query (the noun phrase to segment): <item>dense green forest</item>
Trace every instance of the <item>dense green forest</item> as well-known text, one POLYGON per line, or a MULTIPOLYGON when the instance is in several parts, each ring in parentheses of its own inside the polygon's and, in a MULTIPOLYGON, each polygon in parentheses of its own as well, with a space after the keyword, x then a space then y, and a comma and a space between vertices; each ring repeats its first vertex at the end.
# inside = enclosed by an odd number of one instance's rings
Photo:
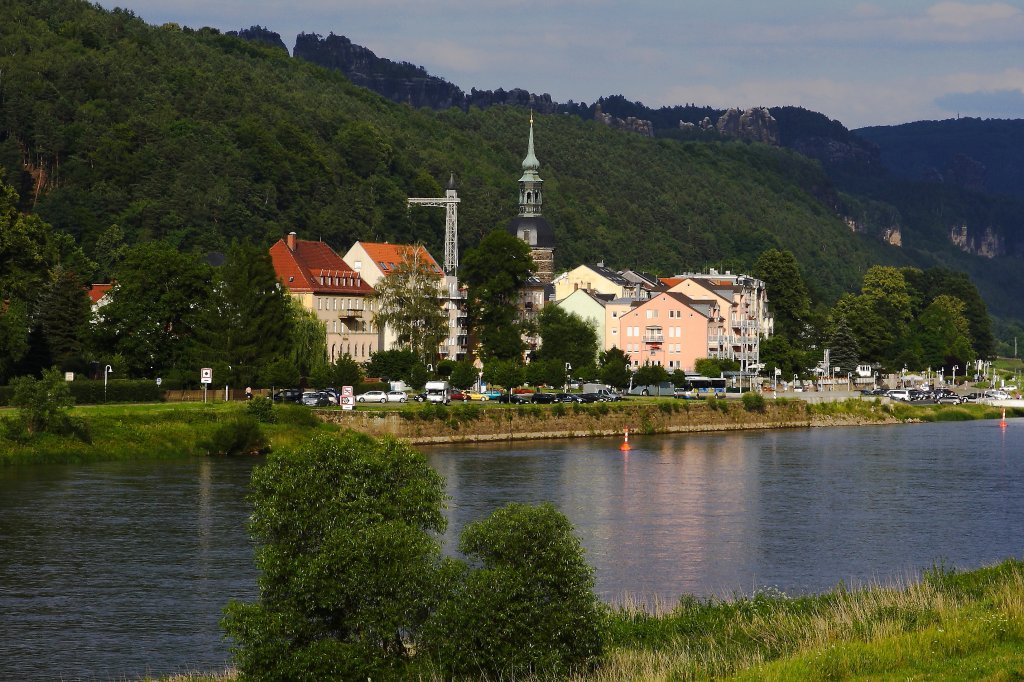
MULTIPOLYGON (((473 245, 488 231, 507 222, 516 212, 518 167, 525 150, 527 124, 525 111, 505 108, 435 113, 392 104, 333 73, 215 31, 149 26, 126 11, 107 12, 77 1, 15 2, 1 30, 0 157, 26 208, 77 239, 91 257, 115 224, 128 242, 161 238, 181 247, 221 251, 233 237, 268 244, 293 228, 304 238, 321 238, 343 251, 354 239, 421 240, 438 252, 444 223, 437 211, 406 209, 405 196, 437 196, 440 180, 453 170, 460 179, 462 244, 473 245)), ((665 273, 714 265, 748 266, 766 247, 779 246, 795 251, 815 292, 832 299, 853 286, 871 262, 904 263, 901 252, 852 235, 817 197, 828 191, 828 180, 815 164, 794 153, 739 142, 683 143, 624 135, 572 117, 540 117, 535 130, 547 191, 546 211, 556 230, 560 266, 602 258, 611 265, 641 267, 665 273)))
MULTIPOLYGON (((291 230, 344 251, 356 239, 420 241, 439 254, 443 235, 443 212, 406 206, 406 196, 438 196, 450 170, 459 178, 461 246, 467 249, 516 214, 518 168, 525 152, 527 112, 506 107, 435 112, 395 104, 350 83, 341 75, 289 57, 286 53, 207 29, 149 25, 127 10, 106 11, 79 0, 24 0, 10 3, 0 33, 0 164, 21 198, 20 207, 73 237, 97 268, 82 275, 99 281, 111 276, 110 254, 121 246, 158 239, 185 250, 224 251, 235 238, 266 246, 291 230)), ((710 267, 749 269, 762 251, 775 247, 794 252, 814 298, 827 303, 856 288, 870 264, 973 267, 983 293, 996 313, 1024 318, 1019 301, 1000 295, 1004 282, 984 278, 1005 269, 949 248, 941 258, 913 242, 904 250, 883 244, 874 236, 853 234, 839 217, 840 195, 819 164, 793 151, 738 141, 651 139, 621 133, 574 116, 537 116, 536 143, 546 190, 545 214, 556 230, 558 267, 603 259, 609 266, 640 268, 663 274, 710 267)))

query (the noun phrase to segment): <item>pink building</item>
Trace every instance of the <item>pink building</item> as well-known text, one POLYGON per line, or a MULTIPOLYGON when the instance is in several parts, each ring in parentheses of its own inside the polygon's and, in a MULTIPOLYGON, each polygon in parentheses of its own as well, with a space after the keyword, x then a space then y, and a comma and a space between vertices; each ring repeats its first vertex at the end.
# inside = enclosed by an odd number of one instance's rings
POLYGON ((661 365, 671 372, 677 369, 692 371, 696 360, 707 356, 709 327, 709 319, 716 319, 719 314, 713 301, 696 301, 682 294, 671 292, 663 292, 619 317, 619 336, 620 346, 634 367, 650 364, 661 365))

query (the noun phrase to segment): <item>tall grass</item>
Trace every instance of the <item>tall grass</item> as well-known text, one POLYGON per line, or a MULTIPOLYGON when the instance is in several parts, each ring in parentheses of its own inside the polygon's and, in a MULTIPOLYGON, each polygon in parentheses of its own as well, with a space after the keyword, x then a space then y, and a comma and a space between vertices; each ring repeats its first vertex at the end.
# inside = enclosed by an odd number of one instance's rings
POLYGON ((748 680, 816 680, 864 677, 870 679, 931 679, 935 671, 955 671, 944 679, 969 679, 976 675, 964 675, 964 667, 1009 675, 1005 680, 1024 677, 1024 563, 1012 559, 997 566, 962 574, 937 568, 919 580, 899 585, 876 585, 856 590, 838 589, 822 595, 792 598, 770 592, 732 599, 699 601, 686 597, 672 610, 656 614, 634 604, 620 605, 608 615, 612 646, 601 669, 586 680, 704 680, 730 676, 748 680))

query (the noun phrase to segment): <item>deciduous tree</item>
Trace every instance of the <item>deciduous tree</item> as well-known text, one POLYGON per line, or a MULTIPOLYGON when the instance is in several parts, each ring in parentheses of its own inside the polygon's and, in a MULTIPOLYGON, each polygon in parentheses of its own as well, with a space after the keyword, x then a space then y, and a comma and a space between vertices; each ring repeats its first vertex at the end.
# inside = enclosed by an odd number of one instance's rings
POLYGON ((519 294, 534 266, 528 246, 521 240, 499 228, 485 236, 476 248, 467 250, 461 264, 460 274, 468 288, 471 321, 479 338, 484 359, 520 359, 524 348, 521 337, 522 327, 518 315, 519 294))
POLYGON ((448 317, 442 305, 443 283, 442 274, 428 257, 421 246, 403 249, 401 259, 387 275, 379 280, 371 298, 375 305, 374 323, 378 329, 387 327, 394 331, 397 342, 401 347, 410 349, 420 361, 426 364, 434 364, 437 360, 439 345, 448 333, 448 317))

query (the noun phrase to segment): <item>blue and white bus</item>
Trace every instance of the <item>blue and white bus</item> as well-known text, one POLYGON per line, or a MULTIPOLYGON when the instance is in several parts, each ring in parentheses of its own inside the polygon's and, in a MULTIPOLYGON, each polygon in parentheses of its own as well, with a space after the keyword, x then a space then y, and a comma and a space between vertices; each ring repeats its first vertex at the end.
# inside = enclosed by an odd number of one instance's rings
POLYGON ((707 396, 712 394, 724 396, 726 392, 726 378, 711 378, 703 376, 687 376, 685 382, 677 388, 697 396, 707 396))

